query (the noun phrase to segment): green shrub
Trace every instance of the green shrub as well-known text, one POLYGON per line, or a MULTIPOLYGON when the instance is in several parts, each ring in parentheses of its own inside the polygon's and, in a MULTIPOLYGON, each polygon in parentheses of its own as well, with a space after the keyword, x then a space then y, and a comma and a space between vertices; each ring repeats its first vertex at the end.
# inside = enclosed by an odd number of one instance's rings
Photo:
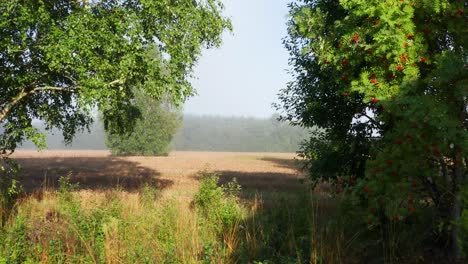
POLYGON ((3 158, 0 158, 0 227, 2 226, 10 215, 13 208, 17 200, 20 196, 22 192, 22 188, 19 183, 15 178, 20 169, 18 164, 12 160, 3 158))
MULTIPOLYGON (((63 177, 59 179, 60 188, 59 186, 58 199, 59 211, 55 213, 59 219, 55 224, 54 228, 64 235, 53 238, 47 246, 48 255, 53 256, 55 260, 67 259, 67 247, 71 243, 75 253, 71 258, 79 258, 79 262, 89 262, 104 261, 106 256, 105 247, 105 239, 106 231, 111 226, 115 225, 116 219, 120 219, 121 207, 120 201, 116 195, 110 195, 104 206, 94 207, 88 210, 84 210, 79 199, 75 197, 73 191, 77 186, 70 183, 69 177, 63 177), (62 225, 62 230, 58 225, 62 225)), ((40 234, 42 237, 48 234, 40 234)))
POLYGON ((0 252, 0 259, 1 263, 25 263, 30 255, 29 252, 32 245, 31 245, 27 235, 28 229, 26 222, 24 218, 18 216, 17 218, 16 216, 10 226, 1 231, 5 233, 1 237, 0 252))
POLYGON ((181 123, 181 118, 179 109, 167 103, 161 102, 150 98, 139 89, 135 89, 135 103, 141 114, 141 118, 136 121, 132 133, 122 134, 117 134, 107 133, 106 145, 111 151, 113 155, 122 156, 132 155, 147 156, 167 156, 170 151, 172 138, 177 131, 181 123))
POLYGON ((218 185, 219 181, 219 176, 214 173, 202 172, 200 175, 202 179, 199 190, 195 195, 194 199, 194 203, 198 211, 204 218, 208 224, 213 226, 217 231, 221 232, 223 228, 231 226, 242 218, 242 208, 239 202, 238 195, 240 191, 240 185, 234 180, 224 185, 218 185))

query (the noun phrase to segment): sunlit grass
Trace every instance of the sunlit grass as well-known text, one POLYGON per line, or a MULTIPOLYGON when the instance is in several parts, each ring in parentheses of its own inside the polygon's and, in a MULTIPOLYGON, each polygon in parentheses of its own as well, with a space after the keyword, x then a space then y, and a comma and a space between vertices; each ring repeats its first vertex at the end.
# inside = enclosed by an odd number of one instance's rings
POLYGON ((0 263, 31 262, 56 263, 242 263, 339 263, 343 249, 343 237, 336 233, 339 229, 325 229, 321 214, 332 212, 331 208, 322 208, 326 203, 316 199, 305 190, 299 193, 280 192, 276 193, 257 193, 248 198, 239 198, 240 186, 234 183, 222 185, 217 184, 218 176, 212 173, 201 172, 199 186, 188 201, 186 196, 179 199, 176 192, 163 195, 160 190, 150 185, 145 185, 135 192, 129 192, 118 188, 102 191, 74 190, 72 184, 61 187, 58 191, 44 190, 18 201, 16 213, 11 215, 2 232, 0 251, 0 263))

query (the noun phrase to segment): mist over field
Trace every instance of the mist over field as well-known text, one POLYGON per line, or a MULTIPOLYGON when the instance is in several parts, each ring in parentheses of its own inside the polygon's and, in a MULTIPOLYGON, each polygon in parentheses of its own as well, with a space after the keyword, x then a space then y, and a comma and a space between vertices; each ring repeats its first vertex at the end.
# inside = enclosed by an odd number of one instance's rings
MULTIPOLYGON (((199 151, 227 151, 250 152, 294 152, 298 150, 301 142, 309 135, 309 131, 300 127, 293 126, 286 122, 277 121, 277 116, 274 115, 266 119, 247 117, 235 117, 184 115, 183 122, 178 132, 174 137, 172 142, 173 150, 186 151, 190 150, 199 151)), ((105 142, 105 131, 102 122, 96 121, 90 127, 90 132, 84 131, 77 133, 71 145, 65 145, 61 131, 54 129, 47 134, 47 145, 49 150, 102 150, 107 149, 105 142)), ((34 144, 30 141, 25 141, 19 149, 35 149, 34 144)), ((35 126, 44 131, 44 126, 37 122, 35 126)))

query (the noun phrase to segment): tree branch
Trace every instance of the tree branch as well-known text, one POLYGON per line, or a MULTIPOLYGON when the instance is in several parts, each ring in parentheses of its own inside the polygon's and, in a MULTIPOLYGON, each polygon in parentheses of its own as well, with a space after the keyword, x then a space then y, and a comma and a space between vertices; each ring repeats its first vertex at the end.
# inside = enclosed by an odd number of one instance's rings
POLYGON ((374 124, 378 127, 380 127, 381 124, 379 122, 372 118, 368 115, 366 114, 368 113, 360 113, 360 117, 364 117, 368 118, 370 122, 374 124))
POLYGON ((71 91, 77 88, 77 87, 70 88, 56 87, 49 86, 46 86, 42 87, 37 87, 29 91, 25 91, 25 89, 22 89, 20 93, 9 103, 1 110, 0 115, 0 123, 2 123, 14 106, 18 104, 21 100, 30 95, 42 91, 47 91, 45 90, 54 91, 71 91))
MULTIPOLYGON (((15 105, 17 105, 21 100, 30 95, 43 91, 57 91, 70 92, 76 89, 80 88, 80 86, 64 87, 44 86, 40 86, 26 92, 24 88, 17 96, 13 98, 11 102, 6 105, 0 112, 0 123, 2 123, 6 117, 15 105)), ((124 80, 118 79, 107 83, 106 86, 111 86, 116 85, 123 84, 124 80)))

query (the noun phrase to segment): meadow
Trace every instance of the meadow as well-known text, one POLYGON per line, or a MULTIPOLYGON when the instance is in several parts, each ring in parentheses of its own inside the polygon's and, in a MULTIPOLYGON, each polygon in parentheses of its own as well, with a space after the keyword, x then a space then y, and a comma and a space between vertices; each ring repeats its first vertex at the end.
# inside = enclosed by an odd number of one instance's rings
POLYGON ((45 151, 41 152, 21 150, 12 156, 23 167, 17 178, 19 184, 2 192, 0 242, 0 263, 258 263, 446 263, 442 255, 435 251, 429 251, 433 241, 418 240, 415 234, 422 234, 428 230, 426 224, 408 232, 393 224, 389 230, 388 239, 391 243, 381 246, 382 235, 374 230, 372 225, 363 220, 368 212, 356 209, 344 195, 337 194, 331 185, 323 183, 312 188, 303 167, 303 161, 293 153, 199 152, 172 152, 168 157, 116 157, 105 151, 45 151), (15 199, 3 199, 13 194, 15 199))
POLYGON ((285 153, 182 152, 174 152, 167 157, 113 157, 106 151, 46 151, 41 153, 23 150, 15 153, 14 157, 22 167, 18 180, 22 183, 23 189, 21 197, 8 212, 0 237, 0 263, 325 263, 340 262, 342 252, 334 249, 344 247, 342 237, 334 235, 339 229, 322 229, 318 226, 326 224, 317 216, 324 216, 333 212, 326 196, 318 194, 311 194, 295 154, 285 153), (324 206, 328 206, 326 213, 322 212, 324 206), (327 249, 332 244, 333 250, 327 249))

